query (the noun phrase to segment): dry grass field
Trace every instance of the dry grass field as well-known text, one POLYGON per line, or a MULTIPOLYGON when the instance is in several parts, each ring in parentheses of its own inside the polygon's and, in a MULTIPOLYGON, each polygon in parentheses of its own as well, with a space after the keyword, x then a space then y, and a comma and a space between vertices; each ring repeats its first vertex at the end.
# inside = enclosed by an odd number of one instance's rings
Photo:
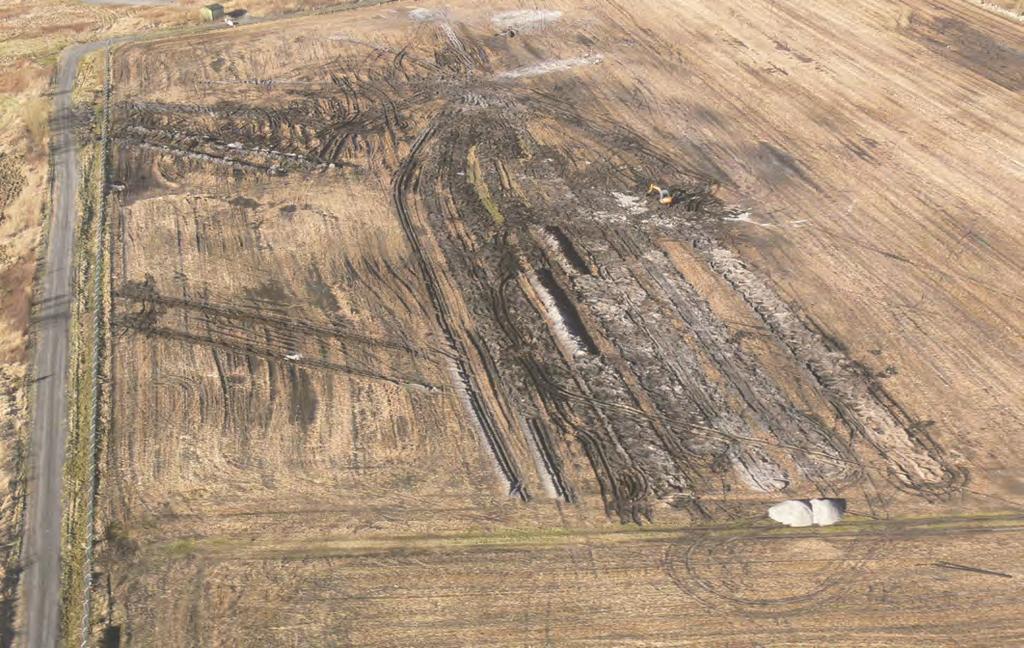
POLYGON ((962 1, 549 2, 543 6, 455 1, 437 7, 403 3, 121 46, 114 55, 112 104, 112 420, 103 448, 95 634, 109 645, 482 646, 1020 645, 1024 556, 1020 433, 1024 416, 1024 190, 1024 27, 962 1), (784 498, 846 498, 848 516, 834 528, 787 529, 766 520, 765 507, 784 498), (644 194, 650 181, 675 187, 681 200, 669 207, 644 194))
MULTIPOLYGON (((0 500, 0 643, 7 644, 13 631, 16 590, 18 585, 23 511, 29 455, 28 420, 32 412, 33 388, 30 361, 34 323, 54 316, 54 304, 33 296, 34 281, 41 275, 51 206, 47 201, 51 153, 52 81, 59 53, 70 44, 182 26, 197 26, 199 0, 140 2, 112 0, 0 0, 0 483, 7 485, 0 500)), ((278 12, 323 7, 328 0, 296 1, 280 0, 254 0, 245 4, 252 19, 278 12)), ((96 88, 85 82, 76 88, 74 98, 83 140, 88 140, 88 117, 92 111, 96 88)), ((80 71, 80 78, 95 82, 96 60, 87 60, 80 71)))

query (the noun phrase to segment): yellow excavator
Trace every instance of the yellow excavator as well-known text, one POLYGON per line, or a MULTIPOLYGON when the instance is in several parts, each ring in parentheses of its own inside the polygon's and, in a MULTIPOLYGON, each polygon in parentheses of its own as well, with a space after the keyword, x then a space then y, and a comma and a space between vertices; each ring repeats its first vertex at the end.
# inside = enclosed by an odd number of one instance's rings
POLYGON ((653 183, 651 183, 648 188, 647 195, 656 195, 660 204, 667 205, 674 205, 683 197, 683 193, 677 189, 665 189, 653 183))
POLYGON ((708 205, 709 201, 715 201, 714 195, 717 185, 714 181, 707 181, 692 189, 688 189, 676 187, 665 188, 653 183, 648 186, 647 196, 655 195, 659 203, 667 206, 680 205, 688 212, 698 211, 708 205))

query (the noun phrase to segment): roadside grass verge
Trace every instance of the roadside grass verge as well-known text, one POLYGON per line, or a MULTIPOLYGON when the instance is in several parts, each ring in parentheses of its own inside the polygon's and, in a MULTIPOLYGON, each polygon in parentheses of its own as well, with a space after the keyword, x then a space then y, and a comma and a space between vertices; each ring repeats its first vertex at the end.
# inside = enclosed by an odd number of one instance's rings
POLYGON ((105 280, 98 283, 104 289, 97 294, 97 276, 105 273, 97 239, 105 219, 102 214, 104 175, 102 143, 99 138, 103 115, 102 94, 95 91, 102 85, 102 63, 103 51, 90 55, 91 63, 83 66, 76 87, 83 101, 92 100, 92 120, 79 134, 79 164, 81 171, 79 190, 80 220, 76 228, 76 244, 74 253, 75 273, 70 327, 69 420, 64 468, 62 537, 60 635, 65 646, 78 646, 80 642, 84 605, 83 589, 87 582, 88 556, 93 543, 91 509, 94 490, 96 449, 93 426, 103 417, 102 385, 98 383, 97 361, 102 361, 104 315, 107 300, 105 280))

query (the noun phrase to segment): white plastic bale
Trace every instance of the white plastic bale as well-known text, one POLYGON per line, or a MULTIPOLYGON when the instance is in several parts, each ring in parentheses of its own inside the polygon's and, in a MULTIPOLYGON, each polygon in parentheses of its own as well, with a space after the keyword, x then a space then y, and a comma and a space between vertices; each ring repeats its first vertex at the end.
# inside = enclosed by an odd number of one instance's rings
POLYGON ((771 519, 777 522, 793 527, 804 527, 813 525, 812 507, 806 502, 801 500, 788 500, 775 505, 768 509, 768 514, 771 519))
POLYGON ((832 499, 812 499, 810 503, 812 511, 813 524, 820 526, 828 526, 836 523, 841 519, 845 510, 845 501, 832 499))

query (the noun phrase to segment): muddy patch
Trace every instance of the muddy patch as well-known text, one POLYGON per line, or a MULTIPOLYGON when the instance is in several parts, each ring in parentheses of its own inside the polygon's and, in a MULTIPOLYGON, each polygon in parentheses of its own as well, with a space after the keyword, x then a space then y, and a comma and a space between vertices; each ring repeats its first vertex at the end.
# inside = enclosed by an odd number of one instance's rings
POLYGON ((285 305, 291 301, 289 294, 281 283, 273 280, 268 280, 253 288, 244 290, 245 297, 254 302, 263 302, 281 306, 285 305))
POLYGON ((307 289, 312 297, 312 302, 327 314, 333 314, 337 312, 339 308, 339 304, 330 286, 325 283, 319 267, 314 265, 309 268, 309 276, 306 283, 307 289))
POLYGON ((908 31, 914 39, 923 44, 935 53, 1013 92, 1019 93, 1024 90, 1024 51, 997 41, 985 33, 958 19, 945 17, 922 19, 915 15, 911 17, 908 31))
POLYGON ((762 141, 750 151, 748 158, 754 166, 754 173, 764 181, 776 188, 782 187, 793 179, 797 179, 819 191, 820 187, 808 175, 801 164, 793 156, 769 143, 762 141))
POLYGON ((290 365, 288 369, 289 385, 289 419, 291 423, 297 424, 305 431, 313 424, 316 419, 318 400, 316 391, 308 372, 304 369, 290 365))
POLYGON ((244 196, 238 196, 233 198, 229 202, 229 204, 246 209, 256 209, 262 205, 254 199, 244 196))

